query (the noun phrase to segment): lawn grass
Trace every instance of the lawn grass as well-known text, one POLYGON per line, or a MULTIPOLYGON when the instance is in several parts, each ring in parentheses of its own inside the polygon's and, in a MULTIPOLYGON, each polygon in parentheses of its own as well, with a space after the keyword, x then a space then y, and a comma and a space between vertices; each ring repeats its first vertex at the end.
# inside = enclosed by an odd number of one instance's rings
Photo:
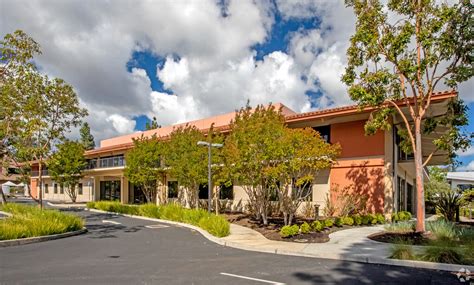
POLYGON ((185 223, 200 227, 216 237, 224 237, 230 235, 230 224, 224 217, 213 214, 209 214, 206 210, 200 209, 187 209, 177 204, 157 205, 153 204, 135 205, 124 205, 119 202, 103 201, 99 201, 97 202, 91 202, 87 203, 87 207, 115 213, 138 215, 142 216, 173 221, 185 223))
POLYGON ((83 220, 75 215, 63 213, 56 210, 45 209, 41 210, 35 206, 29 206, 12 203, 0 206, 0 210, 11 213, 13 216, 0 220, 0 240, 7 240, 32 237, 42 236, 65 233, 82 229, 85 226, 83 220))

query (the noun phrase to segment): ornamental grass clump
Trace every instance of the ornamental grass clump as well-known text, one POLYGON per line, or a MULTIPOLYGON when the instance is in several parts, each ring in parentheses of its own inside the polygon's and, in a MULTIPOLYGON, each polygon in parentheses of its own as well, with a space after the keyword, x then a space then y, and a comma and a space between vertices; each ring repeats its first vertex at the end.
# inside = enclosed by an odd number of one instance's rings
POLYGON ((450 240, 452 241, 457 239, 459 235, 459 231, 456 228, 455 224, 452 222, 447 221, 443 219, 439 219, 435 221, 430 221, 426 223, 426 227, 428 231, 429 231, 435 236, 436 240, 450 240))
POLYGON ((398 243, 400 244, 394 244, 390 249, 390 258, 395 259, 409 260, 413 260, 415 259, 415 255, 411 246, 406 244, 402 244, 398 243))
POLYGON ((28 206, 10 203, 1 207, 0 210, 11 213, 14 216, 0 220, 0 240, 5 240, 32 237, 59 234, 82 229, 85 226, 83 220, 75 215, 63 213, 57 210, 51 210, 47 209, 43 210, 37 208, 33 206, 28 206))
POLYGON ((154 218, 167 220, 189 224, 200 227, 216 237, 223 237, 229 235, 230 231, 230 224, 225 218, 213 214, 209 214, 206 210, 200 209, 187 209, 177 204, 157 205, 149 203, 138 206, 132 205, 123 205, 118 202, 104 201, 97 201, 99 202, 88 203, 88 208, 94 208, 106 211, 125 214, 130 214, 144 216, 154 218))
POLYGON ((415 223, 413 222, 407 221, 403 221, 405 222, 401 222, 388 224, 385 226, 385 230, 396 233, 404 233, 413 232, 415 229, 415 223))
POLYGON ((460 248, 456 246, 456 244, 450 241, 437 241, 429 243, 432 244, 423 248, 423 252, 420 256, 421 259, 425 261, 442 263, 463 264, 464 260, 463 253, 460 248))

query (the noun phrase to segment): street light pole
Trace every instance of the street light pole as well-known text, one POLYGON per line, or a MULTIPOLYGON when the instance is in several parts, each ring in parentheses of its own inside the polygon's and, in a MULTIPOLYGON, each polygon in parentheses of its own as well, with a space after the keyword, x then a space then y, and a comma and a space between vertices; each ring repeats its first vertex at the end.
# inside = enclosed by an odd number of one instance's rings
POLYGON ((212 197, 212 182, 211 163, 212 163, 211 156, 211 148, 213 147, 220 148, 224 145, 222 144, 205 142, 203 141, 199 141, 198 140, 197 145, 202 146, 207 146, 208 148, 208 212, 211 213, 211 208, 212 200, 211 195, 212 197))

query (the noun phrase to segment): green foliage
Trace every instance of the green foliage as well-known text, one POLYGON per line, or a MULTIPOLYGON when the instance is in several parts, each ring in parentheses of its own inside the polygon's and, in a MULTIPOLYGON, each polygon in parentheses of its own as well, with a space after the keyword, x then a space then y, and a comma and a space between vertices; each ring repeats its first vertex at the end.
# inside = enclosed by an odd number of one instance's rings
MULTIPOLYGON (((169 168, 170 175, 176 178, 180 186, 186 189, 189 198, 186 206, 198 208, 198 195, 199 185, 207 183, 207 148, 197 145, 197 141, 207 141, 207 139, 201 131, 194 126, 187 125, 176 128, 169 136, 169 140, 167 144, 165 163, 169 168)), ((212 149, 213 157, 218 158, 219 149, 212 149)), ((214 137, 212 140, 213 143, 218 142, 214 137)), ((216 158, 212 163, 217 163, 216 158)))
POLYGON ((377 219, 376 219, 375 215, 369 214, 365 215, 362 215, 362 217, 361 224, 366 225, 370 225, 375 224, 377 223, 377 219))
POLYGON ((322 222, 324 222, 324 226, 327 228, 329 228, 333 226, 334 224, 334 220, 330 218, 326 219, 322 222))
POLYGON ((338 227, 342 227, 344 223, 343 222, 343 218, 339 217, 337 217, 334 221, 334 225, 338 227))
POLYGON ((357 225, 361 225, 362 223, 362 217, 359 215, 355 215, 353 216, 354 222, 354 224, 357 225))
POLYGON ((67 194, 71 198, 72 202, 76 202, 77 194, 76 187, 83 176, 82 172, 87 167, 87 162, 84 156, 84 148, 82 144, 74 141, 66 141, 57 146, 57 151, 53 154, 48 162, 48 168, 50 176, 58 183, 63 185, 67 194))
POLYGON ((314 232, 320 232, 324 229, 325 225, 320 221, 317 220, 312 222, 311 227, 314 232))
POLYGON ((161 125, 158 124, 157 119, 156 117, 153 117, 151 121, 146 122, 145 129, 146 130, 151 130, 161 128, 161 125))
POLYGON ((81 137, 80 141, 83 146, 85 150, 90 150, 95 148, 95 143, 93 135, 91 133, 90 127, 88 123, 86 122, 85 121, 80 129, 80 137, 81 137))
MULTIPOLYGON (((12 34, 7 34, 0 43, 2 70, 0 80, 0 131, 0 155, 9 157, 6 161, 14 163, 16 167, 20 168, 23 182, 29 183, 31 162, 38 163, 41 171, 44 162, 48 159, 57 141, 64 139, 65 135, 70 129, 79 125, 83 117, 87 115, 87 111, 80 107, 78 98, 73 88, 63 80, 59 78, 52 79, 38 71, 33 63, 33 57, 40 53, 40 46, 33 39, 19 29, 12 34)), ((38 185, 42 186, 42 174, 40 170, 38 185)), ((42 199, 42 191, 40 191, 39 200, 42 199)))
POLYGON ((41 210, 36 207, 10 203, 0 207, 0 210, 11 213, 14 216, 0 220, 0 240, 5 240, 32 237, 58 234, 83 229, 84 223, 82 219, 74 215, 62 213, 56 210, 41 210))
POLYGON ((342 220, 344 225, 346 225, 350 226, 354 225, 355 222, 353 217, 347 217, 349 216, 341 218, 344 220, 342 220))
POLYGON ((149 138, 142 136, 139 138, 133 139, 134 147, 126 153, 126 164, 124 173, 131 183, 141 188, 148 202, 155 202, 157 194, 157 181, 165 179, 165 170, 162 163, 162 158, 166 152, 164 143, 158 140, 156 136, 149 138))
POLYGON ((389 231, 390 232, 402 233, 413 232, 415 229, 415 225, 413 222, 409 221, 400 221, 402 222, 393 223, 385 225, 385 230, 389 231))
POLYGON ((391 247, 390 252, 390 257, 388 258, 397 259, 408 260, 412 260, 416 259, 414 254, 413 249, 410 245, 402 244, 396 244, 391 247))
POLYGON ((462 202, 461 195, 454 190, 453 190, 449 192, 439 193, 439 197, 436 200, 435 204, 437 211, 439 211, 444 218, 450 221, 455 221, 456 219, 456 212, 458 208, 462 205, 462 202))
POLYGON ((425 261, 442 263, 463 264, 463 254, 460 248, 455 246, 452 242, 437 242, 431 246, 427 246, 423 248, 423 252, 420 258, 425 261))
POLYGON ((299 227, 296 225, 290 225, 292 226, 286 225, 288 226, 283 226, 280 230, 280 236, 284 238, 292 237, 293 236, 298 234, 299 232, 299 227))
POLYGON ((311 230, 311 229, 310 225, 306 222, 305 221, 302 225, 301 223, 300 230, 302 234, 306 234, 310 232, 311 230))
POLYGON ((386 223, 386 221, 384 215, 380 213, 378 213, 375 215, 377 222, 377 223, 382 224, 386 223))
POLYGON ((123 205, 118 202, 102 201, 92 202, 87 203, 87 208, 93 208, 105 211, 125 214, 138 215, 159 219, 168 220, 189 224, 200 227, 216 237, 223 237, 229 235, 230 231, 230 225, 224 217, 209 213, 202 209, 187 209, 177 204, 157 205, 149 203, 138 206, 132 205, 123 205))
POLYGON ((427 230, 431 232, 436 238, 436 240, 454 240, 458 238, 459 233, 454 223, 447 221, 443 219, 437 219, 439 220, 427 222, 426 224, 427 230))
POLYGON ((407 221, 411 219, 412 217, 411 213, 407 211, 401 211, 392 214, 392 222, 407 221))

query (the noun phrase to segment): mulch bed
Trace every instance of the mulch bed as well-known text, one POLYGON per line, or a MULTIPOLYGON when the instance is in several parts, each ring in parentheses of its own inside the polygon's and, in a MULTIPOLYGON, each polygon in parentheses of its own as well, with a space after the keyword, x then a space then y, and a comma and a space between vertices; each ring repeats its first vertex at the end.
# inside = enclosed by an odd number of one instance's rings
POLYGON ((381 233, 377 233, 367 237, 375 241, 387 243, 398 243, 403 242, 408 244, 417 245, 427 245, 431 238, 428 236, 420 234, 422 233, 412 232, 401 233, 389 232, 385 232, 381 233))
MULTIPOLYGON (((257 221, 245 214, 225 214, 225 216, 229 222, 242 226, 250 228, 260 233, 268 239, 272 240, 289 242, 312 243, 323 243, 329 241, 329 234, 336 231, 350 228, 354 228, 349 226, 337 227, 332 227, 331 229, 327 229, 321 232, 310 233, 306 234, 299 234, 295 236, 287 238, 281 238, 279 231, 282 226, 284 226, 283 218, 269 218, 269 224, 265 226, 261 224, 257 221)), ((293 221, 293 224, 300 224, 306 221, 311 225, 311 220, 297 219, 293 221)))

